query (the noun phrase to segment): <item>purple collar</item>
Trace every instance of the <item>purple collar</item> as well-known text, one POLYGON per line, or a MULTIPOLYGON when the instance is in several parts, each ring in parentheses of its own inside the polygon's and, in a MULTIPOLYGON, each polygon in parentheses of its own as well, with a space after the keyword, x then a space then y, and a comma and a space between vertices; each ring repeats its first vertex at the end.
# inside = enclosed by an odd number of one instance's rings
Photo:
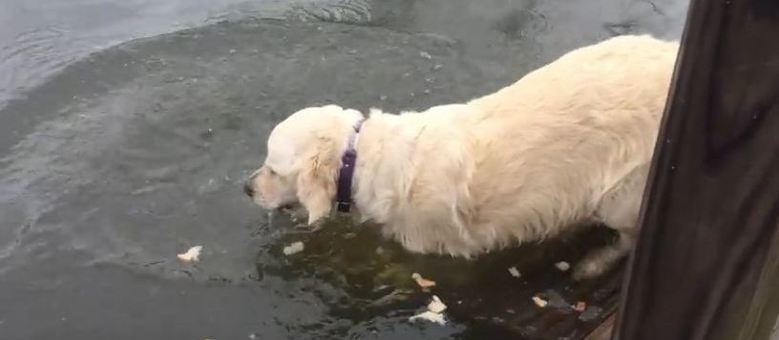
POLYGON ((354 126, 354 133, 351 134, 349 138, 347 148, 342 157, 342 165, 339 171, 337 186, 336 207, 338 212, 348 213, 350 210, 352 201, 351 197, 353 177, 356 165, 357 153, 355 147, 355 140, 361 129, 364 119, 360 119, 354 126))

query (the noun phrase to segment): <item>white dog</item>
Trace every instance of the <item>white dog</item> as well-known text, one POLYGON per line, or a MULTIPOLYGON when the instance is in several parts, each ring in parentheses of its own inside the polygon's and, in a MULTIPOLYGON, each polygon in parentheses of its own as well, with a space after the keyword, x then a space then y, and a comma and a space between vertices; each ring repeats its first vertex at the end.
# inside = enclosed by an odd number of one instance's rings
POLYGON ((439 253, 468 257, 517 243, 541 240, 588 223, 602 223, 619 232, 621 238, 613 245, 592 251, 573 271, 576 279, 598 276, 629 251, 635 239, 639 208, 679 45, 645 36, 621 36, 569 52, 557 60, 526 75, 517 82, 497 92, 466 103, 436 106, 420 113, 406 111, 397 116, 372 109, 366 120, 360 112, 333 105, 301 109, 276 126, 269 137, 267 157, 263 166, 252 175, 245 189, 255 202, 268 210, 298 202, 308 211, 310 225, 329 215, 340 185, 354 205, 364 221, 381 223, 383 234, 396 240, 412 252, 439 253), (356 152, 356 167, 351 167, 344 155, 356 152))

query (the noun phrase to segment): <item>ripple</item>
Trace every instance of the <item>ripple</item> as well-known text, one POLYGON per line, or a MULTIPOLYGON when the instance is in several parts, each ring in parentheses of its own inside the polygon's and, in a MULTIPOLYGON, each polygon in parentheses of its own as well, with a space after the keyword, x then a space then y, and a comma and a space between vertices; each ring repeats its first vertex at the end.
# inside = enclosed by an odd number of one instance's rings
POLYGON ((0 41, 0 109, 9 100, 28 92, 68 66, 92 53, 133 39, 148 37, 182 29, 205 26, 224 21, 237 21, 249 18, 273 18, 277 19, 292 18, 310 21, 321 21, 359 24, 368 22, 371 18, 367 1, 349 0, 295 0, 291 1, 277 0, 221 0, 208 3, 191 4, 176 1, 135 3, 116 6, 109 3, 97 8, 92 4, 76 4, 62 9, 61 5, 45 4, 35 10, 41 12, 23 13, 27 16, 43 16, 56 14, 58 24, 54 25, 45 21, 33 28, 19 32, 9 41, 0 41), (92 19, 111 15, 113 10, 124 13, 110 20, 98 20, 92 19), (84 25, 83 21, 90 21, 92 25, 84 25))
MULTIPOLYGON (((363 110, 378 104, 388 111, 419 109, 442 103, 457 102, 499 89, 560 51, 604 37, 604 22, 622 22, 616 10, 587 19, 578 6, 561 10, 553 3, 512 11, 460 1, 446 17, 429 2, 405 2, 419 13, 391 13, 406 21, 393 22, 362 2, 331 1, 329 7, 297 2, 293 8, 270 2, 289 20, 233 19, 242 12, 251 17, 268 15, 242 3, 176 25, 209 25, 123 43, 97 52, 92 45, 51 76, 0 111, 5 130, 14 132, 0 146, 0 217, 5 228, 0 228, 0 272, 19 286, 2 286, 28 310, 2 326, 17 333, 61 331, 50 307, 91 314, 101 325, 132 324, 138 315, 105 315, 104 298, 135 309, 201 331, 240 331, 240 338, 248 335, 247 324, 262 337, 329 338, 384 336, 397 338, 444 337, 461 329, 410 325, 404 320, 429 297, 410 286, 409 272, 418 271, 440 282, 445 301, 463 301, 464 313, 458 316, 452 304, 453 320, 535 318, 528 294, 555 287, 568 300, 584 291, 565 291, 568 282, 550 264, 561 256, 572 263, 584 250, 558 243, 545 253, 534 246, 466 263, 456 259, 410 255, 391 242, 381 240, 373 230, 336 221, 317 234, 296 231, 293 221, 279 216, 272 222, 241 194, 241 181, 263 158, 265 140, 274 124, 301 107, 332 103, 363 110), (195 245, 204 245, 202 261, 190 266, 175 261, 175 255, 195 245), (280 250, 291 241, 305 241, 307 250, 298 257, 284 257, 280 250), (204 309, 209 314, 227 315, 217 323, 191 322, 204 309), (510 266, 520 267, 524 277, 536 280, 519 283, 505 271, 510 266), (584 33, 568 34, 579 26, 568 22, 588 19, 584 33), (25 291, 28 281, 45 287, 45 291, 25 291), (187 303, 194 308, 172 315, 170 310, 187 303), (376 22, 393 23, 390 29, 373 27, 376 22), (36 327, 27 327, 20 319, 36 320, 36 327), (94 295, 84 300, 84 285, 94 295), (514 317, 503 310, 521 311, 514 317), (182 291, 195 294, 181 298, 182 291)), ((26 43, 1 51, 0 71, 5 59, 22 64, 29 53, 44 53, 76 34, 63 28, 53 28, 19 38, 26 43)), ((144 319, 141 329, 151 333, 162 332, 157 320, 144 319)), ((102 31, 101 42, 117 36, 102 31)))
POLYGON ((309 4, 297 6, 291 14, 292 17, 307 21, 313 21, 350 24, 369 24, 372 20, 371 9, 370 5, 366 1, 352 0, 340 0, 326 5, 316 4, 309 4))

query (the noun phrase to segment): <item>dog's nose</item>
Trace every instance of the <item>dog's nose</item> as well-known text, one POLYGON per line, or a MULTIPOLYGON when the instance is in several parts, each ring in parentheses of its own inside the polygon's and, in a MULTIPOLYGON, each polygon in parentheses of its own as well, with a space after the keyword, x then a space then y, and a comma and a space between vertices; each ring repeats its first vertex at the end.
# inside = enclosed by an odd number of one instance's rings
POLYGON ((246 195, 252 198, 255 192, 250 182, 246 182, 244 185, 243 190, 246 195))

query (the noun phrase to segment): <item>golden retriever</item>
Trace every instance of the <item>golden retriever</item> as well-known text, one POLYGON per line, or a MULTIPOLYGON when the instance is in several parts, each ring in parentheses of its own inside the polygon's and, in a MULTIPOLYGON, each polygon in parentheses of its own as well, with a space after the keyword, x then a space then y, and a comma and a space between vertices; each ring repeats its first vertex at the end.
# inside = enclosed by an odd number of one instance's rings
POLYGON ((517 243, 541 240, 588 223, 602 223, 620 233, 617 243, 591 252, 574 268, 574 278, 581 279, 599 275, 628 252, 634 242, 642 195, 675 63, 679 43, 658 40, 649 36, 620 36, 572 51, 532 72, 500 91, 465 103, 436 106, 422 112, 403 112, 397 116, 373 108, 358 133, 353 127, 364 119, 360 112, 332 105, 302 109, 277 125, 269 136, 267 157, 263 166, 251 176, 244 189, 261 207, 272 209, 298 202, 308 211, 308 224, 314 224, 331 214, 343 155, 353 139, 357 155, 350 196, 362 220, 380 223, 383 234, 400 242, 410 251, 468 257, 517 243))

